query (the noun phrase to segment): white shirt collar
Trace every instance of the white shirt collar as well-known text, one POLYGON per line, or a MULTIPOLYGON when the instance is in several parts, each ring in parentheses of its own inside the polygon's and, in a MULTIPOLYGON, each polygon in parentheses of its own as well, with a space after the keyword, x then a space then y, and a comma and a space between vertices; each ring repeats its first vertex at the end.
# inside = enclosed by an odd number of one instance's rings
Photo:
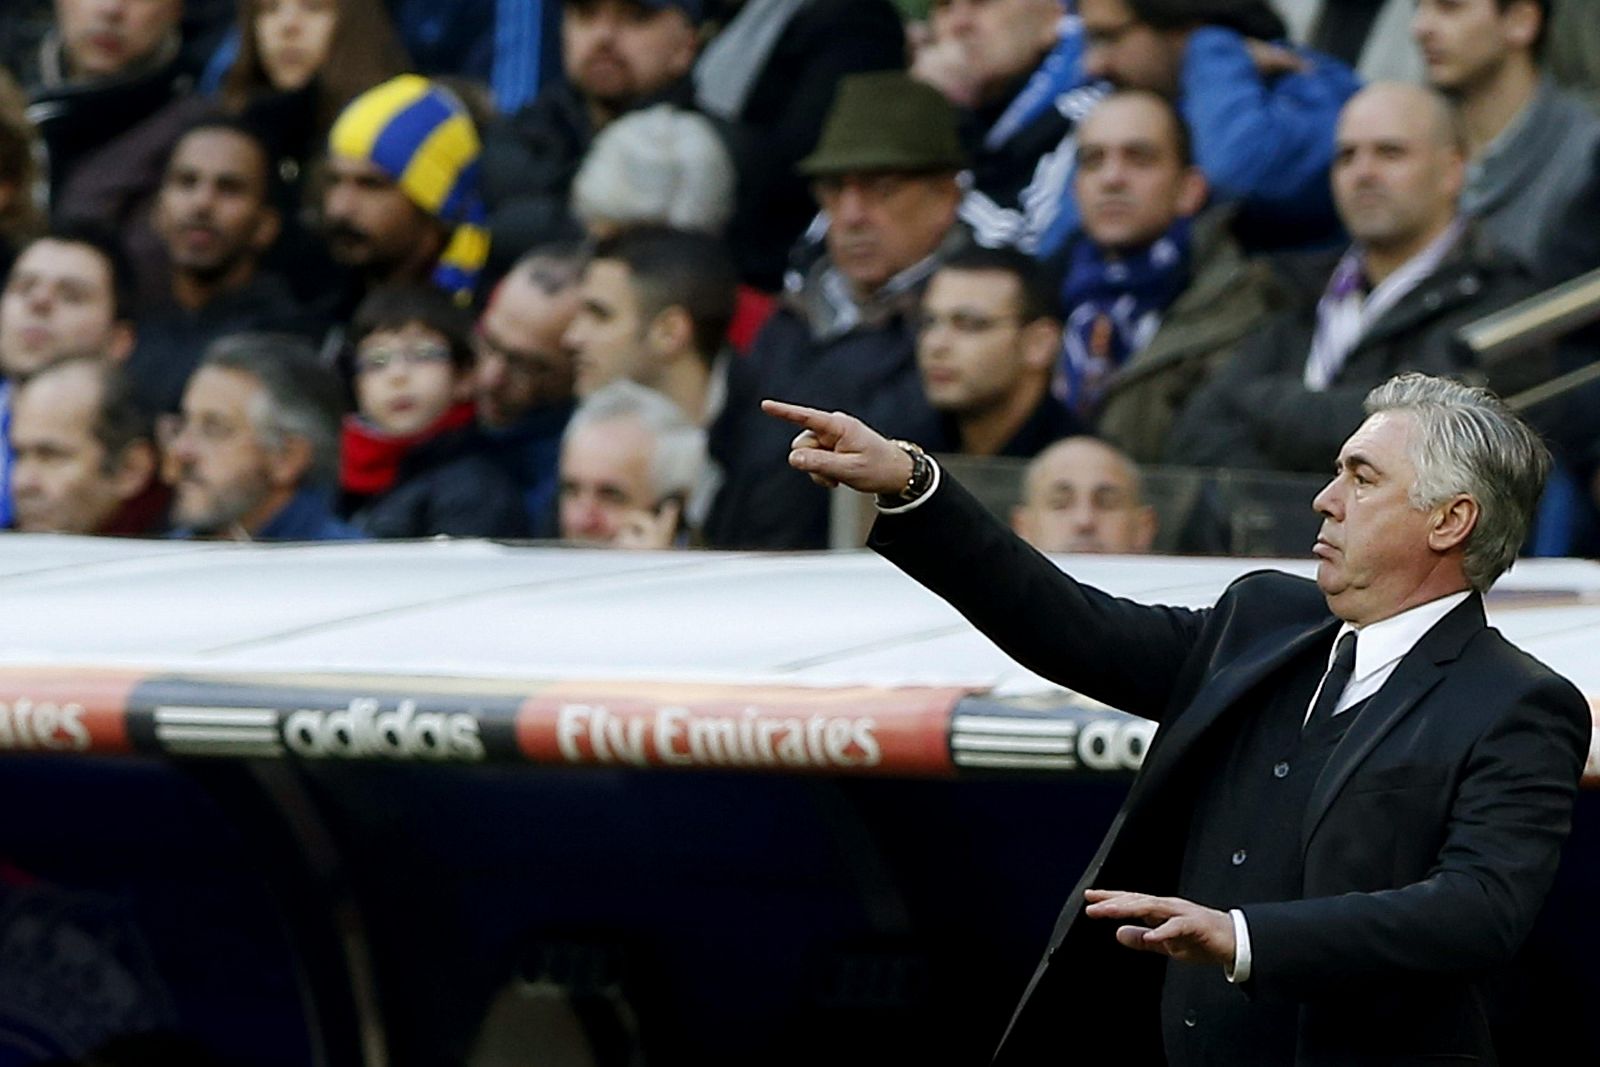
MULTIPOLYGON (((1385 619, 1359 628, 1345 621, 1335 638, 1334 647, 1346 632, 1357 632, 1356 661, 1350 682, 1357 683, 1394 664, 1413 648, 1429 630, 1469 597, 1471 591, 1460 591, 1422 604, 1385 619)), ((1328 663, 1331 668, 1335 650, 1330 648, 1328 663)))

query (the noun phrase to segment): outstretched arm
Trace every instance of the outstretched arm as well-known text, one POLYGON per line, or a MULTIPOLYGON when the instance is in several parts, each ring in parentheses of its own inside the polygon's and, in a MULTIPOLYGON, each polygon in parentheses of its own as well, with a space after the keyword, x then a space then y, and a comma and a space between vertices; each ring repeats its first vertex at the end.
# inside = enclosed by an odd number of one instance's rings
MULTIPOLYGON (((1159 720, 1174 710, 1173 692, 1186 684, 1186 664, 1206 621, 1207 612, 1144 605, 1113 597, 1076 581, 992 516, 953 480, 944 480, 912 514, 880 514, 869 544, 906 573, 951 604, 1006 653, 1041 676, 1130 713, 1159 720)), ((905 489, 914 465, 905 450, 850 415, 766 400, 762 410, 800 428, 789 457, 790 465, 824 486, 845 486, 866 493, 896 494, 905 489)))

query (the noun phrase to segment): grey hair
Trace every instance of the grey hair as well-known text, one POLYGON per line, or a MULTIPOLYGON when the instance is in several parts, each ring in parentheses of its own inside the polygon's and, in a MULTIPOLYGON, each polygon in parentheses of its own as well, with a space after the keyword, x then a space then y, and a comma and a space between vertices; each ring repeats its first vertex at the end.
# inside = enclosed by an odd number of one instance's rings
POLYGON ((1483 593, 1511 566, 1525 540, 1552 464, 1551 454, 1540 438, 1490 391, 1451 380, 1409 372, 1385 382, 1368 393, 1364 405, 1366 413, 1403 412, 1414 420, 1408 450, 1417 474, 1409 496, 1417 509, 1431 509, 1462 493, 1473 498, 1479 506, 1479 518, 1466 543, 1462 569, 1473 590, 1483 593))
POLYGON ((582 222, 609 221, 620 225, 659 224, 682 230, 720 235, 732 213, 737 177, 730 154, 710 122, 700 114, 661 104, 624 115, 606 126, 594 141, 572 184, 572 211, 582 222))
POLYGON ((703 474, 706 462, 706 433, 686 416, 680 407, 660 392, 626 379, 618 379, 596 390, 577 407, 563 433, 563 449, 579 429, 603 423, 632 419, 642 425, 654 442, 651 463, 652 488, 659 500, 674 496, 688 497, 693 493, 703 474))
POLYGON ((319 361, 315 349, 303 339, 288 335, 264 333, 241 333, 224 336, 210 345, 199 366, 249 374, 263 386, 251 407, 251 419, 261 444, 276 449, 291 437, 300 437, 310 444, 311 464, 306 480, 327 488, 338 484, 342 403, 340 385, 333 373, 319 361))

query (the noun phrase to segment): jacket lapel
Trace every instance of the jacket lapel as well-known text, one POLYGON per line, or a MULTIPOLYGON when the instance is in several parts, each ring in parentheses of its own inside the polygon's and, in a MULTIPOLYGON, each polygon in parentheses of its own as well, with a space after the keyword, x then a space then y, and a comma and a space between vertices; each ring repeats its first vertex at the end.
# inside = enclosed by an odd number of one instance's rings
POLYGON ((1320 641, 1331 645, 1332 634, 1339 624, 1338 618, 1328 617, 1287 631, 1277 630, 1264 634, 1244 649, 1213 676, 1197 693, 1187 709, 1158 730, 1129 799, 1152 787, 1146 783, 1159 783, 1186 754, 1203 734, 1214 725, 1222 714, 1271 672, 1320 641))
POLYGON ((1446 615, 1402 659, 1386 683, 1361 707, 1314 784, 1302 826, 1302 847, 1304 851, 1341 788, 1365 758, 1401 719, 1442 679, 1446 665, 1458 658, 1467 642, 1487 625, 1481 596, 1474 594, 1446 615))

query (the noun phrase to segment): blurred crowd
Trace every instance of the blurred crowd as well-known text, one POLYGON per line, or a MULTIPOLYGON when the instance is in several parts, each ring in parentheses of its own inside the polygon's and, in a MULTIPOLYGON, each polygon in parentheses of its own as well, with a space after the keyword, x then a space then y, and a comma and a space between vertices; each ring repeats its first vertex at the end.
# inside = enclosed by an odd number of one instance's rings
POLYGON ((1013 525, 1045 551, 1144 552, 1156 534, 1140 471, 1153 466, 1317 475, 1328 471, 1371 386, 1412 369, 1488 384, 1526 414, 1559 457, 1548 514, 1558 551, 1591 553, 1600 480, 1599 298, 1571 283, 1600 264, 1600 9, 1587 0, 7 0, 0 22, 0 526, 21 531, 233 539, 534 537, 627 547, 822 548, 830 542, 829 493, 786 468, 790 429, 759 412, 763 396, 846 412, 934 452, 1028 462, 1013 525))

